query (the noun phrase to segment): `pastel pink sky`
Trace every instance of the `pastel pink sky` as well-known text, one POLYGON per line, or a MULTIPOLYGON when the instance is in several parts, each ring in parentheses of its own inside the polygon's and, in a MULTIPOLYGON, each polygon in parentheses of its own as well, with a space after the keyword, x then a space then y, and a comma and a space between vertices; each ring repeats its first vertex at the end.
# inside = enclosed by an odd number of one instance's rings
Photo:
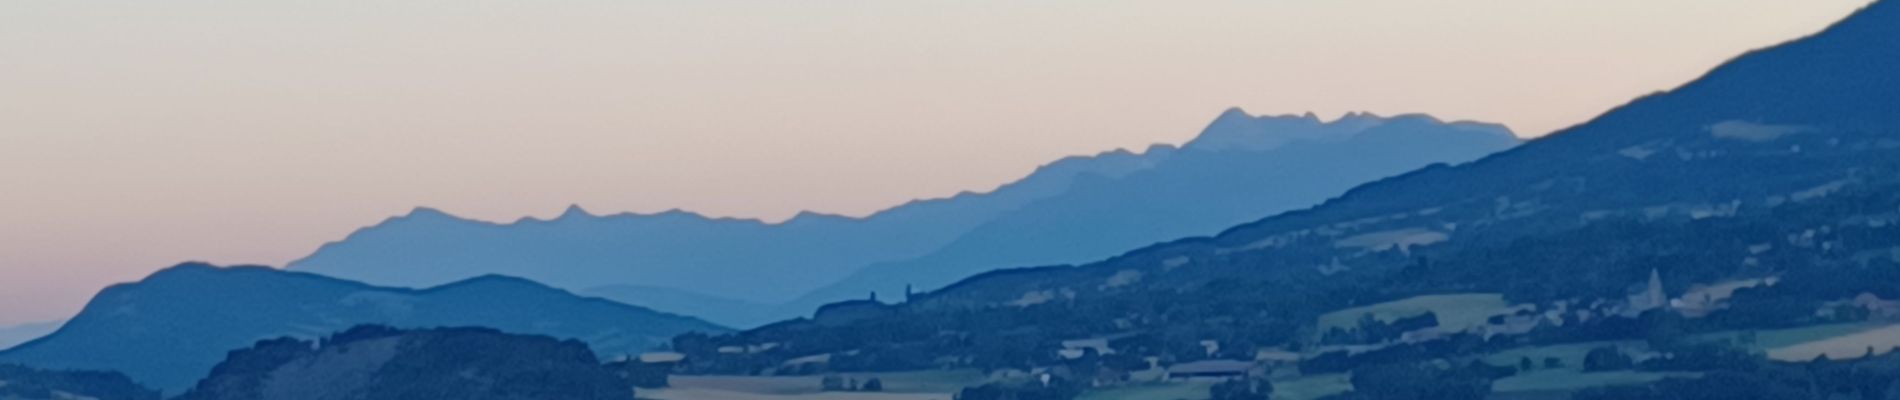
POLYGON ((553 215, 572 202, 598 212, 688 209, 714 215, 783 219, 801 209, 861 215, 912 199, 994 188, 1060 156, 1185 141, 1221 110, 1234 105, 1262 113, 1427 112, 1446 118, 1500 122, 1535 136, 1585 119, 1639 95, 1680 84, 1733 55, 1816 31, 1868 0, 1626 0, 976 1, 431 1, 371 2, 267 0, 134 2, 23 0, 0 3, 0 324, 67 318, 99 289, 186 260, 280 265, 361 227, 421 204, 492 221, 553 215))

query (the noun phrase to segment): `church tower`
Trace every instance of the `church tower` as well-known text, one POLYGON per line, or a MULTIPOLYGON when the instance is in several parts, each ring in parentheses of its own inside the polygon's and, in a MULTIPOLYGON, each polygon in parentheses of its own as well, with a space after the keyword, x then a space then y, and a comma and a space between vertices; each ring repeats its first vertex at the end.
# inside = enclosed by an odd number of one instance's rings
POLYGON ((1629 311, 1636 313, 1667 307, 1669 299, 1663 288, 1663 284, 1658 270, 1653 268, 1648 281, 1641 292, 1631 294, 1629 301, 1629 311))
POLYGON ((1652 309, 1666 307, 1669 299, 1664 291, 1662 282, 1658 269, 1652 268, 1646 292, 1646 294, 1651 300, 1653 305, 1652 309))

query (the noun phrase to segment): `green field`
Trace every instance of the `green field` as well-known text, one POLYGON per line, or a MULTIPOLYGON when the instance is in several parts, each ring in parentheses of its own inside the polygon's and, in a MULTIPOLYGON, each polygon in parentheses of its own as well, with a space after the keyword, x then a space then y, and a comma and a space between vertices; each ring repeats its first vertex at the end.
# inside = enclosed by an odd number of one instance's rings
POLYGON ((922 371, 883 373, 839 374, 845 378, 863 382, 875 377, 884 385, 884 391, 879 393, 822 392, 820 376, 674 376, 669 378, 671 387, 664 389, 642 390, 639 398, 664 400, 739 400, 812 399, 909 400, 947 399, 964 387, 980 385, 986 381, 985 375, 976 370, 955 370, 951 371, 922 371))
POLYGON ((1629 371, 1615 371, 1584 373, 1571 370, 1543 370, 1524 373, 1493 381, 1493 391, 1499 393, 1522 392, 1568 392, 1594 387, 1630 385, 1649 383, 1673 377, 1693 378, 1701 375, 1697 373, 1680 373, 1629 371))
MULTIPOLYGON (((1211 382, 1168 382, 1099 389, 1082 394, 1077 400, 1202 400, 1210 398, 1211 382)), ((1328 374, 1273 381, 1274 389, 1272 398, 1278 400, 1312 400, 1345 392, 1352 389, 1348 374, 1328 374)))
POLYGON ((1271 398, 1282 400, 1312 400, 1349 391, 1352 387, 1349 374, 1336 374, 1316 375, 1287 380, 1278 380, 1273 382, 1275 390, 1271 398))
POLYGON ((1322 315, 1318 322, 1318 332, 1324 332, 1336 327, 1349 330, 1355 328, 1362 315, 1370 314, 1379 321, 1390 322, 1431 312, 1436 314, 1441 327, 1458 330, 1484 324, 1489 317, 1512 312, 1512 308, 1503 298, 1501 294, 1487 293, 1468 294, 1425 295, 1394 301, 1340 310, 1322 315))
POLYGON ((1100 389, 1087 392, 1078 397, 1077 400, 1204 400, 1209 398, 1211 383, 1197 382, 1190 383, 1159 383, 1135 385, 1100 389))

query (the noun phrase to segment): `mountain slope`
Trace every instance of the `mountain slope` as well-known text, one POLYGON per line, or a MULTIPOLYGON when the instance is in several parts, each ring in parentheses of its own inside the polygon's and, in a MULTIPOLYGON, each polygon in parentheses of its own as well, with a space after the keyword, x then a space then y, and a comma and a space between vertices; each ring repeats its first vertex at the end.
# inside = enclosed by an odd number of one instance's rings
POLYGON ((907 285, 919 290, 932 290, 985 271, 1016 266, 1081 263, 1110 257, 1128 249, 1176 238, 1207 233, 1278 212, 1310 206, 1360 184, 1430 164, 1466 162, 1514 146, 1518 140, 1503 126, 1466 122, 1446 123, 1422 114, 1386 118, 1368 114, 1352 114, 1328 123, 1313 117, 1255 117, 1235 108, 1225 113, 1165 163, 1117 178, 1083 179, 1066 192, 1000 215, 934 253, 914 259, 877 264, 791 304, 783 315, 801 315, 826 302, 857 298, 873 290, 886 299, 898 299, 907 285))
MULTIPOLYGON (((1900 294, 1891 284, 1900 271, 1900 94, 1900 0, 1874 4, 1815 36, 1744 55, 1675 90, 1642 98, 1581 125, 1474 162, 1455 166, 1434 166, 1364 185, 1319 206, 1244 224, 1214 236, 1176 240, 1079 267, 1027 268, 986 273, 850 322, 792 321, 710 340, 703 347, 778 343, 787 358, 829 353, 834 365, 891 369, 970 366, 1023 369, 1058 362, 1046 347, 1067 339, 1111 336, 1137 338, 1116 357, 1156 356, 1181 360, 1252 357, 1254 350, 1321 345, 1319 317, 1326 312, 1428 294, 1496 293, 1509 303, 1564 314, 1563 321, 1629 321, 1602 317, 1673 299, 1629 300, 1628 289, 1657 273, 1664 293, 1679 294, 1708 284, 1768 278, 1781 282, 1771 288, 1736 292, 1736 308, 1718 310, 1703 323, 1710 330, 1814 325, 1828 303, 1865 294, 1887 299, 1900 294)), ((703 351, 694 354, 708 371, 730 369, 703 351)), ((1626 329, 1605 328, 1606 335, 1629 334, 1626 329)))
POLYGON ((607 285, 579 290, 577 294, 608 299, 623 303, 659 310, 690 310, 696 316, 721 325, 736 327, 749 327, 774 320, 777 315, 773 313, 774 305, 732 299, 665 287, 630 285, 607 285))
POLYGON ((385 288, 303 273, 286 272, 262 267, 220 268, 202 264, 185 264, 160 271, 139 282, 112 286, 100 292, 80 314, 53 334, 0 353, 0 362, 47 368, 102 369, 120 371, 143 383, 173 394, 200 378, 230 350, 247 346, 256 341, 285 336, 312 338, 360 324, 383 324, 402 327, 483 326, 514 333, 538 334, 583 341, 602 354, 625 354, 643 351, 685 331, 721 332, 725 329, 705 322, 598 299, 584 298, 522 279, 488 276, 423 290, 385 288))

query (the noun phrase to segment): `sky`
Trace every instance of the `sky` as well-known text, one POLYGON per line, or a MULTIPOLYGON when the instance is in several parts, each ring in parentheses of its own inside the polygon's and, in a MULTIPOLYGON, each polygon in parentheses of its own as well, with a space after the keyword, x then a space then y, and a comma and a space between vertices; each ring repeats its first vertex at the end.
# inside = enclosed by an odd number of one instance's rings
POLYGON ((913 199, 989 190, 1062 156, 1186 141, 1222 110, 1236 106, 1262 114, 1429 113, 1445 118, 1505 123, 1524 136, 1537 136, 1587 119, 1637 96, 1684 83, 1734 55, 1817 31, 1869 0, 1684 0, 870 1, 345 1, 323 0, 171 1, 19 0, 0 2, 0 325, 68 317, 99 289, 185 260, 280 265, 359 228, 424 205, 487 221, 554 216, 571 203, 599 213, 687 209, 711 215, 781 220, 803 210, 860 216, 913 199))

